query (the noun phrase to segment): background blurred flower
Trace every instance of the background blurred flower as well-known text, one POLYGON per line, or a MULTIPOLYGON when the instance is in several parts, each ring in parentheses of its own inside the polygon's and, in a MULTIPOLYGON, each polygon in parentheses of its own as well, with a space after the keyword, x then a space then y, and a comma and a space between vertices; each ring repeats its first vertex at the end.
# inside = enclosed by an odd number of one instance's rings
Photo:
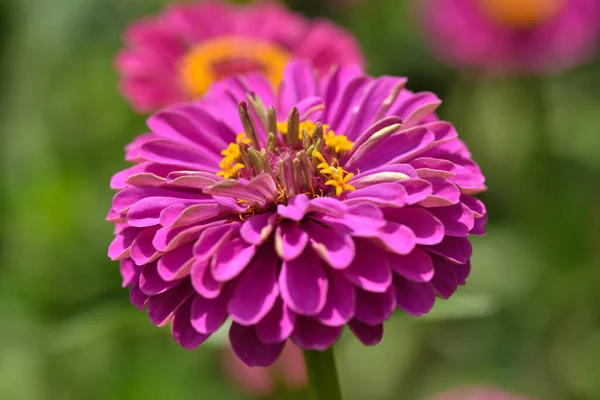
POLYGON ((505 392, 497 388, 489 386, 483 386, 479 387, 465 387, 452 390, 444 394, 432 397, 430 400, 531 400, 531 399, 513 394, 505 392))
POLYGON ((164 106, 189 100, 201 96, 214 81, 233 74, 255 71, 265 74, 274 85, 281 81, 284 67, 290 59, 309 59, 319 70, 328 70, 332 65, 350 63, 362 65, 363 61, 360 49, 352 35, 327 20, 311 21, 273 2, 261 2, 249 5, 235 5, 216 1, 200 2, 192 4, 173 5, 154 18, 141 20, 131 25, 125 36, 126 48, 119 53, 116 64, 121 76, 120 89, 136 109, 142 112, 151 111, 164 106))
POLYGON ((587 60, 595 54, 600 34, 600 24, 598 18, 600 14, 600 2, 594 0, 423 0, 422 5, 424 28, 437 56, 460 67, 475 67, 490 71, 554 72, 587 60))
POLYGON ((278 384, 283 384, 288 390, 299 390, 307 387, 307 378, 304 360, 301 349, 293 343, 288 341, 278 360, 271 367, 249 367, 241 361, 228 346, 223 354, 222 363, 225 374, 238 387, 244 392, 255 397, 269 397, 274 395, 278 384))
POLYGON ((471 196, 485 190, 484 177, 450 123, 439 121, 433 112, 441 102, 433 93, 413 93, 404 89, 406 78, 365 76, 356 66, 339 67, 326 76, 316 73, 309 62, 289 63, 278 93, 259 73, 218 81, 200 101, 163 110, 147 120, 152 133, 140 136, 127 149, 127 158, 136 165, 113 176, 111 187, 118 190, 107 219, 116 224, 116 236, 109 249, 109 258, 120 260, 124 286, 131 286, 131 300, 140 310, 146 305, 151 322, 161 326, 172 320, 172 335, 185 348, 198 347, 230 317, 234 321, 228 333, 233 350, 247 365, 268 366, 276 360, 288 338, 306 350, 326 350, 336 342, 346 324, 365 345, 374 345, 383 338, 383 324, 397 307, 416 317, 429 312, 437 296, 447 300, 466 279, 470 271, 470 234, 483 234, 487 217, 483 203, 471 196))

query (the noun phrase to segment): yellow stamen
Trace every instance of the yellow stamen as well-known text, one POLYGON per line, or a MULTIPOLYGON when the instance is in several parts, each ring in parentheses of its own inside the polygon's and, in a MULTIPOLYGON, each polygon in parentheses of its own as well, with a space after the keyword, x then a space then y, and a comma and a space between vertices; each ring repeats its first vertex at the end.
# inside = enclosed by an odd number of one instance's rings
POLYGON ((236 143, 230 143, 227 148, 220 153, 224 156, 219 165, 222 171, 217 172, 217 175, 227 179, 237 178, 239 171, 245 167, 241 162, 241 154, 239 146, 239 143, 250 143, 251 139, 247 138, 245 133, 241 133, 236 136, 236 143))
POLYGON ((328 178, 325 185, 334 187, 338 197, 345 191, 352 191, 356 190, 352 185, 348 184, 349 180, 354 176, 354 173, 347 172, 338 166, 337 158, 332 160, 333 165, 329 165, 322 155, 322 154, 315 150, 312 157, 316 157, 319 162, 320 162, 317 167, 322 175, 328 178))
POLYGON ((326 146, 332 150, 336 153, 340 155, 344 153, 352 150, 353 142, 349 141, 347 137, 343 135, 336 136, 331 130, 326 133, 324 137, 326 146))
POLYGON ((491 18, 504 25, 515 28, 529 28, 537 25, 553 17, 559 12, 565 0, 478 0, 482 8, 491 18))
POLYGON ((262 72, 276 87, 282 81, 284 69, 290 58, 289 52, 273 43, 254 38, 228 37, 218 37, 207 40, 195 47, 183 58, 180 68, 181 81, 188 93, 193 97, 202 96, 213 82, 228 76, 253 72, 262 72))
MULTIPOLYGON (((330 129, 329 125, 326 124, 321 126, 323 126, 325 145, 333 152, 340 155, 352 150, 353 143, 344 135, 336 135, 334 131, 330 129)), ((302 140, 302 132, 306 131, 308 136, 311 140, 316 128, 316 124, 311 121, 300 122, 299 129, 298 139, 302 140)), ((277 122, 277 128, 282 135, 287 135, 288 126, 287 122, 277 122)))

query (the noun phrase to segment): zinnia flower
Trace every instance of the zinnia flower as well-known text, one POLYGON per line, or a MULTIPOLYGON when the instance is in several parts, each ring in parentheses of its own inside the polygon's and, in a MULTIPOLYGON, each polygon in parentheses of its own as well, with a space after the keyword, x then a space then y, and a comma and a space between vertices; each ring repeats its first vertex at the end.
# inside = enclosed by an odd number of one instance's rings
POLYGON ((425 28, 436 53, 442 58, 461 67, 473 67, 496 72, 531 72, 538 73, 555 72, 587 60, 595 54, 600 34, 600 2, 596 0, 424 0, 422 3, 425 28))
POLYGON ((261 397, 269 397, 274 395, 276 391, 279 381, 289 390, 300 390, 305 388, 308 384, 303 355, 301 349, 292 343, 288 341, 278 360, 274 364, 269 367, 250 367, 245 364, 232 352, 230 348, 223 354, 222 365, 226 376, 238 387, 244 392, 252 396, 261 397))
POLYGON ((139 112, 151 111, 176 103, 184 102, 200 97, 213 82, 227 76, 252 72, 259 72, 265 75, 274 86, 280 83, 285 65, 292 59, 312 60, 314 66, 323 71, 327 71, 335 64, 363 64, 363 59, 359 46, 350 34, 326 20, 311 21, 273 2, 262 2, 251 5, 236 5, 212 1, 202 1, 194 4, 172 5, 155 18, 138 21, 131 26, 125 35, 126 48, 119 53, 116 64, 121 76, 120 88, 122 93, 139 112))
POLYGON ((438 396, 432 397, 431 400, 530 400, 530 399, 520 396, 508 393, 493 387, 483 386, 485 387, 466 387, 453 390, 438 396))
POLYGON ((486 216, 484 205, 471 196, 485 189, 481 172, 450 123, 438 121, 433 112, 441 102, 433 93, 413 93, 405 89, 406 78, 365 76, 357 67, 345 66, 322 76, 306 62, 292 62, 286 69, 278 92, 264 76, 251 74, 217 82, 198 103, 176 106, 157 113, 147 120, 151 133, 139 137, 128 146, 126 159, 136 164, 112 177, 111 187, 118 190, 107 219, 116 224, 116 236, 109 249, 109 257, 120 262, 125 286, 131 286, 131 300, 140 310, 146 305, 151 322, 161 326, 172 320, 172 335, 185 348, 195 348, 219 328, 228 317, 233 321, 229 333, 232 349, 247 365, 268 366, 274 362, 289 338, 303 349, 324 350, 335 344, 345 324, 368 346, 381 341, 384 323, 397 307, 416 317, 429 312, 437 296, 448 299, 469 274, 471 251, 468 234, 482 234, 486 216))

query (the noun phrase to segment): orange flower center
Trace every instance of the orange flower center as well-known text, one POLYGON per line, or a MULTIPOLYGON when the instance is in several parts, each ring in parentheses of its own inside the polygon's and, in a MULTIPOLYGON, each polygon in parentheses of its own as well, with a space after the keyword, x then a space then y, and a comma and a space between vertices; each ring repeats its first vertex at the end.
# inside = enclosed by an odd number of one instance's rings
POLYGON ((180 69, 180 74, 183 85, 189 94, 193 97, 202 96, 213 82, 228 76, 253 72, 259 72, 265 75, 276 86, 282 81, 284 68, 290 58, 289 53, 275 44, 256 39, 233 37, 219 37, 207 41, 195 47, 183 58, 180 69))
POLYGON ((492 18, 503 25, 515 28, 530 28, 539 24, 553 17, 559 12, 564 0, 477 0, 486 13, 492 18))

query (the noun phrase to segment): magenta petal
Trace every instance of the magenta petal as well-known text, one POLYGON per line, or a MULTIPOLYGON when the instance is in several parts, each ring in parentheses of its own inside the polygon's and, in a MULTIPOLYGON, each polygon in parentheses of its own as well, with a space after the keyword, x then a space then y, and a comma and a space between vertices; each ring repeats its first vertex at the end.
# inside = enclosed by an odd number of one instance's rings
POLYGON ((445 299, 450 298, 452 294, 454 294, 458 287, 457 277, 454 271, 456 264, 450 262, 444 258, 434 255, 433 257, 435 268, 435 274, 431 282, 439 296, 445 299))
POLYGON ((212 299, 217 297, 221 292, 223 284, 214 279, 210 270, 210 261, 200 261, 196 260, 192 266, 190 274, 191 282, 196 292, 205 298, 212 299))
POLYGON ((275 226, 277 219, 277 215, 273 213, 265 213, 254 216, 243 223, 240 229, 240 236, 247 242, 255 245, 259 245, 269 238, 275 226))
POLYGON ((416 244, 431 245, 440 243, 444 237, 444 226, 441 221, 436 218, 427 210, 416 208, 404 208, 400 209, 388 209, 385 216, 390 220, 406 226, 412 230, 415 236, 416 244))
POLYGON ((148 296, 143 293, 140 289, 139 284, 139 279, 134 279, 131 284, 129 296, 131 302, 138 310, 142 310, 147 302, 148 296))
POLYGON ((181 203, 181 199, 169 197, 147 197, 137 202, 130 207, 126 215, 127 221, 131 226, 140 227, 146 227, 159 224, 160 220, 160 215, 163 210, 175 204, 181 203))
POLYGON ((129 256, 130 249, 134 241, 140 232, 141 230, 138 228, 128 227, 119 232, 115 237, 109 247, 108 252, 108 257, 114 260, 118 260, 126 258, 129 256))
POLYGON ((158 139, 143 144, 140 149, 140 155, 143 159, 160 164, 182 166, 194 170, 214 172, 218 170, 218 162, 215 158, 215 155, 207 152, 203 152, 199 149, 182 143, 169 140, 158 139))
POLYGON ((455 264, 454 267, 454 272, 456 276, 458 284, 460 285, 464 285, 466 284, 466 280, 468 277, 470 273, 471 267, 470 262, 468 262, 464 264, 455 264))
POLYGON ((382 293, 374 293, 358 289, 356 291, 356 308, 354 318, 368 325, 377 325, 388 319, 393 313, 396 306, 396 300, 393 286, 390 286, 386 292, 382 293))
POLYGON ((324 216, 319 218, 333 229, 349 233, 356 237, 366 237, 377 236, 379 232, 387 223, 380 208, 369 203, 366 203, 358 205, 354 205, 348 208, 346 212, 342 217, 332 216, 324 216))
POLYGON ((358 204, 367 201, 373 204, 381 206, 400 207, 404 206, 407 194, 403 186, 395 182, 388 182, 386 183, 382 183, 374 184, 361 188, 349 193, 347 196, 348 199, 347 204, 358 204))
POLYGON ((143 293, 147 295, 156 295, 162 293, 175 286, 180 282, 178 281, 166 281, 160 277, 157 271, 157 261, 143 266, 140 276, 139 281, 140 288, 143 293))
POLYGON ((286 340, 291 334, 293 332, 296 319, 296 314, 287 307, 284 304, 279 296, 272 308, 266 316, 260 320, 256 326, 256 332, 261 342, 266 343, 278 343, 286 340))
POLYGON ((398 255, 388 254, 387 258, 390 266, 393 271, 407 279, 416 282, 428 282, 434 277, 434 265, 431 257, 426 251, 416 248, 410 254, 404 255, 398 255))
POLYGON ((374 292, 383 293, 390 287, 392 280, 392 276, 389 265, 383 251, 377 247, 364 241, 356 241, 356 254, 354 259, 350 266, 342 271, 346 278, 355 285, 367 291, 374 292))
POLYGON ((409 314, 417 317, 427 313, 430 311, 434 304, 436 296, 434 287, 430 282, 424 283, 418 283, 399 277, 395 277, 394 284, 397 306, 409 314))
POLYGON ((213 260, 212 267, 212 274, 215 279, 222 282, 231 280, 240 274, 250 262, 256 251, 256 246, 247 244, 242 238, 237 238, 222 246, 216 254, 213 260))
POLYGON ((157 267, 157 272, 162 279, 166 281, 170 281, 182 278, 189 275, 190 269, 194 261, 192 247, 194 246, 190 243, 165 254, 158 260, 157 267))
POLYGON ((401 186, 402 185, 407 193, 406 204, 410 205, 415 204, 427 198, 433 191, 433 186, 428 181, 421 179, 411 179, 407 180, 398 182, 401 186))
POLYGON ((475 235, 483 235, 487 232, 485 227, 487 223, 488 218, 487 215, 483 217, 475 219, 473 228, 472 229, 469 233, 475 235))
POLYGON ((297 223, 289 220, 283 220, 277 228, 275 236, 275 249, 280 258, 286 261, 292 260, 300 256, 305 249, 309 241, 309 235, 303 230, 299 228, 297 223))
POLYGON ((190 318, 191 324, 196 331, 203 334, 211 334, 215 332, 220 328, 227 318, 227 304, 230 299, 230 291, 228 292, 224 292, 218 297, 214 299, 206 299, 199 295, 195 295, 191 306, 191 313, 190 318))
POLYGON ((444 226, 445 235, 456 236, 468 236, 469 232, 473 229, 475 223, 475 219, 471 210, 465 205, 461 203, 452 206, 431 208, 427 210, 441 221, 444 226))
POLYGON ((319 197, 311 199, 309 206, 308 212, 319 212, 324 214, 338 217, 342 217, 345 213, 347 209, 346 205, 341 201, 337 199, 326 197, 319 197))
POLYGON ((328 287, 328 281, 319 259, 309 248, 299 257, 290 261, 284 261, 279 276, 279 286, 282 298, 287 306, 295 312, 301 315, 311 316, 316 315, 321 312, 326 302, 328 287))
POLYGON ((173 317, 171 329, 172 335, 175 341, 185 348, 191 350, 196 348, 206 340, 211 335, 202 334, 196 331, 192 326, 190 322, 190 312, 192 299, 188 299, 175 313, 173 317))
POLYGON ((237 221, 233 223, 223 224, 209 227, 202 231, 197 240, 194 247, 194 253, 199 261, 207 260, 213 256, 216 251, 236 233, 240 225, 237 221))
POLYGON ((437 207, 448 206, 453 204, 457 204, 460 200, 461 193, 459 188, 454 184, 448 180, 442 178, 432 177, 423 179, 433 184, 432 185, 433 192, 424 200, 419 203, 424 207, 437 207))
POLYGON ((313 318, 305 317, 298 317, 297 320, 295 329, 292 335, 293 341, 300 347, 305 350, 314 350, 323 351, 333 346, 340 336, 342 332, 342 327, 332 327, 321 324, 319 321, 313 318))
POLYGON ((302 229, 307 232, 310 239, 310 243, 314 251, 319 255, 321 259, 328 263, 332 268, 339 269, 347 268, 351 263, 355 255, 355 245, 352 237, 348 234, 324 227, 311 221, 308 221, 302 224, 302 229))
POLYGON ((277 359, 281 353, 285 345, 285 341, 278 343, 274 343, 266 344, 261 342, 258 337, 254 326, 243 326, 232 322, 229 332, 229 337, 232 348, 234 352, 240 360, 250 367, 267 367, 273 364, 277 359))
POLYGON ((394 222, 388 222, 382 230, 381 234, 377 237, 386 247, 390 251, 399 254, 408 254, 416 247, 416 238, 414 232, 404 225, 394 222))
POLYGON ((384 329, 383 328, 383 324, 379 324, 372 326, 363 323, 355 319, 348 324, 350 329, 357 339, 359 339, 364 345, 368 346, 372 346, 378 344, 383 338, 384 329))
POLYGON ((342 326, 353 318, 356 302, 355 288, 343 275, 340 271, 330 270, 328 272, 329 286, 327 300, 323 310, 318 314, 317 319, 323 324, 329 326, 342 326))
POLYGON ((134 260, 137 265, 143 265, 151 262, 155 260, 160 256, 160 252, 152 245, 155 236, 158 230, 158 227, 152 227, 144 230, 137 236, 130 249, 130 257, 134 260))
POLYGON ((254 325, 260 321, 270 311, 279 295, 279 291, 276 279, 277 267, 278 259, 272 249, 263 248, 257 255, 240 278, 235 288, 231 299, 228 304, 228 310, 232 320, 242 325, 254 325))
POLYGON ((434 246, 427 246, 426 249, 431 252, 442 256, 448 258, 448 259, 457 263, 466 263, 470 258, 472 254, 472 246, 468 238, 460 237, 446 236, 441 243, 434 246))
POLYGON ((161 326, 168 322, 176 310, 194 293, 189 280, 183 280, 178 286, 174 287, 167 291, 149 298, 148 303, 148 313, 151 323, 161 326))
POLYGON ((298 222, 302 220, 308 210, 309 206, 309 200, 307 196, 303 194, 294 196, 290 199, 287 206, 279 204, 277 208, 277 213, 282 217, 298 222))
POLYGON ((138 267, 129 257, 120 261, 120 272, 123 279, 122 287, 126 287, 130 285, 133 281, 135 279, 139 276, 139 272, 141 271, 142 267, 138 267))

